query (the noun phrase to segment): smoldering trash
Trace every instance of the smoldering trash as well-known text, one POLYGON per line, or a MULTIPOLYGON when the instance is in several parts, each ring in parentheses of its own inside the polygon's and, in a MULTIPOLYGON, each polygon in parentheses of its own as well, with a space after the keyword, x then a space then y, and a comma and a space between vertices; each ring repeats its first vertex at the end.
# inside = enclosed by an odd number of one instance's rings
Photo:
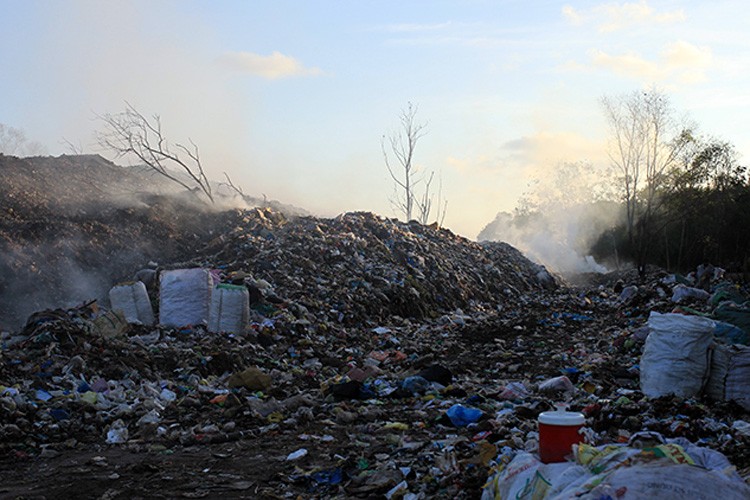
POLYGON ((79 496, 89 498, 175 497, 300 498, 640 498, 652 491, 659 498, 749 498, 750 414, 747 287, 717 279, 708 294, 673 294, 686 278, 654 270, 643 277, 627 272, 602 275, 594 285, 571 287, 505 243, 474 243, 439 227, 404 223, 367 213, 348 213, 332 219, 288 215, 266 208, 226 210, 206 217, 196 239, 182 238, 180 259, 148 254, 126 274, 113 276, 102 296, 71 306, 42 309, 29 315, 21 327, 3 331, 0 370, 0 492, 9 497, 79 496), (544 463, 539 452, 565 439, 562 455, 544 463), (540 433, 540 426, 560 421, 575 432, 540 433), (562 419, 540 420, 540 415, 559 411, 562 419))

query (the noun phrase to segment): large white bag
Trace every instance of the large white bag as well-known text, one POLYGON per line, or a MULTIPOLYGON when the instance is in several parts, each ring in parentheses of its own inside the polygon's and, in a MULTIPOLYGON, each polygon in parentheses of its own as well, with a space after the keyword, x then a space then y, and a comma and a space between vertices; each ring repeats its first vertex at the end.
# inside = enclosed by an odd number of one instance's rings
POLYGON ((706 393, 713 399, 719 401, 733 400, 750 412, 750 347, 746 346, 716 344, 712 355, 710 376, 706 388, 706 393))
POLYGON ((683 500, 690 499, 741 499, 750 498, 750 489, 725 456, 719 452, 697 446, 682 438, 678 438, 657 449, 641 449, 628 446, 608 445, 589 449, 600 452, 599 456, 591 456, 581 464, 581 457, 592 453, 585 452, 574 462, 542 464, 535 455, 524 452, 518 452, 506 466, 500 464, 490 476, 483 490, 481 500, 572 500, 598 500, 604 498, 615 498, 623 500, 636 500, 650 498, 683 500))
POLYGON ((245 286, 240 286, 224 284, 220 284, 213 290, 210 310, 208 327, 209 331, 214 333, 225 332, 242 333, 245 329, 248 323, 249 317, 249 292, 245 286))
POLYGON ((207 323, 209 316, 209 308, 212 290, 212 280, 208 270, 199 268, 164 271, 160 276, 160 304, 159 319, 161 324, 168 327, 182 327, 207 323))
POLYGON ((681 397, 693 397, 699 394, 707 381, 710 368, 710 349, 713 339, 714 322, 708 318, 678 314, 664 314, 653 312, 649 316, 648 325, 650 332, 646 340, 640 364, 640 384, 642 392, 651 398, 674 394, 681 397))
POLYGON ((154 315, 150 300, 144 282, 138 281, 133 283, 121 284, 114 287, 109 291, 109 297, 112 310, 117 311, 122 311, 127 322, 137 324, 150 325, 154 325, 154 315))
POLYGON ((720 471, 708 470, 696 466, 683 464, 665 465, 661 463, 654 463, 618 468, 610 474, 594 488, 580 496, 581 491, 571 494, 562 494, 555 499, 575 498, 582 500, 596 500, 604 498, 617 498, 623 500, 638 500, 648 498, 661 499, 690 500, 747 500, 750 490, 741 480, 737 481, 720 471))

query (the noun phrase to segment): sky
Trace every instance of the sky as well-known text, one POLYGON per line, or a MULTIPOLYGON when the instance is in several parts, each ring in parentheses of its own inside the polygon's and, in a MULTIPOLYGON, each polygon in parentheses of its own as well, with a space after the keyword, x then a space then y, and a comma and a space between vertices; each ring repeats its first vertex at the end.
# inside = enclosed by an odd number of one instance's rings
POLYGON ((399 215, 390 204, 394 188, 383 160, 381 138, 398 130, 400 115, 410 102, 417 106, 416 122, 427 126, 415 149, 414 163, 422 173, 435 172, 448 205, 444 226, 471 239, 500 211, 512 211, 532 177, 545 177, 564 160, 606 163, 607 129, 600 103, 602 96, 616 96, 656 86, 669 95, 673 107, 697 123, 701 132, 734 143, 745 162, 750 154, 750 31, 750 17, 744 1, 636 1, 628 2, 497 0, 200 1, 0 0, 0 123, 20 129, 54 156, 70 152, 68 143, 111 158, 95 143, 94 132, 103 128, 95 116, 124 110, 126 101, 147 116, 159 114, 166 137, 175 142, 195 141, 209 176, 220 181, 225 171, 246 193, 294 204, 324 218, 359 209, 390 217, 399 215))

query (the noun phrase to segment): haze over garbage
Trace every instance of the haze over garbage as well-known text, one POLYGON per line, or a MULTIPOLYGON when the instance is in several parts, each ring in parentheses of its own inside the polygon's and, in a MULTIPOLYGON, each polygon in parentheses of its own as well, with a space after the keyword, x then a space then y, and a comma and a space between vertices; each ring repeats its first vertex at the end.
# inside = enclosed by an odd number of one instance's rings
POLYGON ((0 7, 0 256, 0 496, 18 498, 134 498, 138 497, 365 498, 647 498, 655 489, 684 498, 750 499, 750 172, 740 155, 748 149, 745 5, 735 2, 522 2, 515 0, 340 2, 208 2, 167 0, 122 2, 29 0, 0 7))
POLYGON ((19 128, 53 155, 68 152, 67 141, 89 152, 97 152, 92 136, 99 125, 95 114, 120 111, 127 100, 146 115, 159 114, 171 140, 197 142, 210 177, 220 180, 224 170, 252 196, 268 195, 327 217, 353 209, 394 215, 387 199, 393 188, 383 164, 379 138, 398 126, 398 113, 410 100, 419 106, 418 119, 427 123, 428 132, 416 148, 417 166, 440 173, 449 206, 445 226, 472 239, 501 211, 511 212, 532 176, 546 176, 562 162, 586 160, 598 165, 607 162, 599 97, 657 84, 668 92, 678 110, 688 112, 704 131, 733 142, 741 153, 750 150, 750 132, 743 126, 748 110, 747 36, 741 2, 625 2, 613 3, 565 2, 530 5, 520 2, 425 2, 331 5, 318 2, 276 2, 269 4, 238 2, 31 2, 7 3, 0 21, 0 90, 5 97, 0 113, 0 123, 19 128), (704 26, 721 27, 718 36, 704 26))

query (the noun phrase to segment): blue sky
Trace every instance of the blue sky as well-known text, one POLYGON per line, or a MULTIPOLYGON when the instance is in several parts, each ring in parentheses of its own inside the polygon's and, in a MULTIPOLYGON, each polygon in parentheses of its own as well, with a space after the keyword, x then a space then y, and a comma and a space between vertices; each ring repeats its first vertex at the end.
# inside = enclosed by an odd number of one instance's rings
POLYGON ((23 129, 27 136, 43 143, 51 155, 67 152, 62 138, 96 152, 92 132, 99 127, 94 114, 121 111, 126 100, 146 114, 160 114, 170 139, 196 141, 210 176, 221 180, 225 171, 250 194, 270 196, 327 217, 349 210, 368 210, 387 216, 395 215, 388 201, 393 189, 380 151, 380 137, 398 127, 398 115, 409 101, 418 105, 417 121, 427 123, 427 134, 419 141, 415 161, 420 168, 442 175, 444 196, 449 202, 446 226, 471 239, 501 210, 511 210, 532 176, 543 177, 561 161, 587 160, 606 164, 606 130, 598 99, 656 85, 668 93, 676 110, 689 114, 701 131, 735 143, 745 160, 750 152, 750 39, 746 3, 738 1, 635 1, 631 2, 478 0, 450 1, 78 1, 0 0, 0 123, 23 129))

